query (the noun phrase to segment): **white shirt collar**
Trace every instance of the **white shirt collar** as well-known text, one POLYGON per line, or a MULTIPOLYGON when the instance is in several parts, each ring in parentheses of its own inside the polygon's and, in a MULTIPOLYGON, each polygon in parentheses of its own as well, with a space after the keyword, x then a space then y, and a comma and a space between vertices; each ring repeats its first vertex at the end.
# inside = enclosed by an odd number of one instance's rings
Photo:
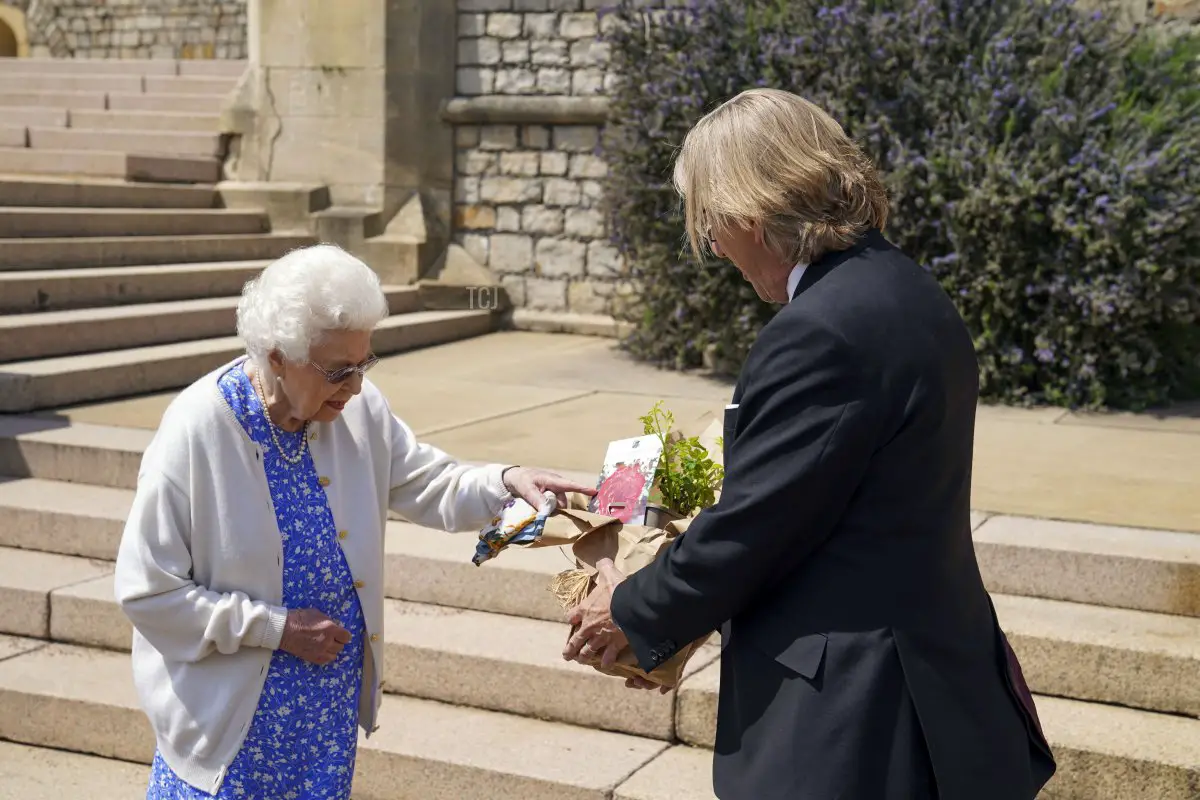
POLYGON ((798 264, 793 267, 787 282, 787 289, 789 301, 793 298, 796 290, 806 268, 807 264, 798 264))

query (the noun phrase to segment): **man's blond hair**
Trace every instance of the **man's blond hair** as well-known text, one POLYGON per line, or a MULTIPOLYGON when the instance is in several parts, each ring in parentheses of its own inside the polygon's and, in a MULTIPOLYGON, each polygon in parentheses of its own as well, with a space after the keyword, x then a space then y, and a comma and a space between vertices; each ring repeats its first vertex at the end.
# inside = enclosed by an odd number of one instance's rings
POLYGON ((868 228, 883 228, 888 216, 888 197, 872 162, 832 117, 812 103, 796 95, 776 89, 752 89, 735 96, 702 118, 687 134, 674 166, 674 185, 684 200, 688 238, 695 255, 702 258, 712 233, 753 222, 763 225, 765 243, 788 263, 811 263, 829 251, 846 249, 868 228))

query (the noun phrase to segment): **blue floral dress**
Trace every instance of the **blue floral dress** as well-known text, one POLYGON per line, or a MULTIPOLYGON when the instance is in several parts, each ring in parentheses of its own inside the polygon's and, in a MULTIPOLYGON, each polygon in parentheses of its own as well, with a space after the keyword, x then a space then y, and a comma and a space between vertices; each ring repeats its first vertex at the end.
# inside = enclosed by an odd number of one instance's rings
MULTIPOLYGON (((282 459, 272 439, 262 404, 241 365, 231 368, 218 382, 225 398, 246 431, 263 450, 267 478, 283 542, 283 605, 289 609, 316 608, 341 624, 353 637, 335 660, 326 666, 313 665, 281 650, 274 652, 262 694, 246 739, 232 763, 217 795, 211 795, 181 781, 156 752, 147 796, 148 800, 311 800, 346 800, 350 795, 357 745, 358 708, 364 657, 364 617, 349 568, 336 537, 335 524, 308 448, 301 463, 293 465, 282 459)), ((276 431, 282 447, 292 456, 300 449, 303 432, 276 431)))

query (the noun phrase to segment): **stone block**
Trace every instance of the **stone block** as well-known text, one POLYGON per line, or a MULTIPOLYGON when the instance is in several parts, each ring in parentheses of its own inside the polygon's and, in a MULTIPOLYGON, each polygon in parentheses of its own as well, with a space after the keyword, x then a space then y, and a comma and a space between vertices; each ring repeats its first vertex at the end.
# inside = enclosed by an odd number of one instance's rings
POLYGON ((568 286, 568 308, 572 313, 589 314, 609 314, 610 310, 611 285, 584 280, 582 281, 572 281, 568 286))
POLYGON ((564 232, 564 218, 562 209, 548 207, 543 205, 530 205, 523 208, 521 214, 521 229, 526 232, 554 235, 564 232))
POLYGON ((498 209, 497 213, 496 230, 507 232, 519 232, 521 229, 521 211, 519 207, 513 206, 506 206, 498 209))
POLYGON ((460 244, 467 253, 482 266, 489 266, 490 245, 490 241, 488 236, 480 234, 466 234, 458 237, 460 244))
POLYGON ((571 65, 579 67, 593 67, 606 65, 611 57, 611 47, 607 42, 596 40, 578 40, 571 43, 569 56, 571 65))
POLYGON ((514 0, 513 10, 527 12, 545 12, 549 10, 549 0, 514 0))
POLYGON ((539 174, 540 159, 537 152, 510 152, 500 154, 499 161, 499 173, 503 175, 524 176, 535 176, 539 174))
POLYGON ((483 202, 498 204, 539 202, 542 197, 542 185, 540 180, 527 178, 497 177, 488 176, 481 179, 480 196, 483 202))
POLYGON ((582 0, 549 0, 549 9, 556 11, 564 11, 573 12, 581 10, 583 5, 582 0))
POLYGON ((503 39, 516 39, 522 35, 522 15, 511 13, 496 13, 489 15, 486 28, 488 35, 503 39))
POLYGON ((587 276, 592 277, 610 278, 618 276, 625 273, 623 259, 616 247, 603 241, 596 240, 589 243, 587 247, 587 276))
POLYGON ((496 228, 496 211, 492 206, 474 205, 458 205, 455 210, 455 225, 459 228, 472 230, 491 229, 496 228))
POLYGON ((518 275, 504 275, 501 279, 501 284, 507 293, 512 304, 517 307, 522 307, 526 305, 526 289, 525 285, 526 277, 518 275))
POLYGON ((467 67, 456 69, 456 90, 460 95, 469 96, 487 95, 493 93, 495 86, 495 70, 489 68, 467 67))
POLYGON ((476 203, 480 202, 481 195, 480 190, 480 178, 472 176, 461 176, 456 179, 454 189, 454 198, 457 203, 476 203))
POLYGON ((535 256, 536 271, 538 275, 552 277, 579 277, 585 273, 586 261, 586 245, 580 242, 563 239, 550 238, 538 240, 535 256))
POLYGON ((567 306, 566 293, 567 281, 531 277, 525 279, 526 308, 537 310, 558 311, 565 310, 567 306))
POLYGON ((298 117, 287 121, 280 129, 274 143, 271 179, 281 181, 366 184, 379 182, 383 178, 384 130, 378 118, 298 117))
POLYGON ((558 152, 545 152, 540 154, 540 172, 542 175, 555 176, 564 176, 567 171, 569 158, 567 154, 558 152))
POLYGON ((591 208, 600 206, 604 198, 604 191, 603 184, 597 181, 591 180, 579 181, 579 186, 581 194, 580 204, 587 208, 591 208))
POLYGON ((553 143, 556 150, 575 153, 591 153, 599 142, 599 128, 595 126, 555 126, 553 130, 553 143))
POLYGON ((571 94, 578 96, 587 96, 602 95, 604 91, 604 82, 605 74, 603 70, 595 69, 581 69, 575 71, 572 76, 571 94))
POLYGON ((588 154, 577 154, 572 156, 569 171, 570 178, 602 178, 607 176, 607 165, 601 157, 588 154))
POLYGON ((581 197, 581 189, 578 182, 563 178, 550 178, 545 181, 544 201, 547 205, 562 206, 574 206, 579 205, 581 197))
POLYGON ((478 126, 465 125, 455 126, 455 146, 461 148, 467 148, 478 147, 480 140, 480 131, 478 126))
POLYGON ((501 11, 511 10, 513 6, 513 0, 457 0, 457 6, 459 11, 464 12, 478 12, 501 11))
POLYGON ((457 57, 459 65, 494 65, 500 63, 502 56, 501 40, 495 38, 485 37, 483 38, 466 38, 458 40, 457 51, 457 57))
POLYGON ((496 234, 491 237, 491 258, 487 265, 496 273, 527 273, 534 264, 533 238, 527 235, 507 234, 496 234))
POLYGON ((559 33, 562 38, 569 39, 581 39, 597 37, 598 31, 598 23, 596 13, 582 12, 580 13, 569 13, 563 14, 559 25, 559 33))
POLYGON ((532 149, 543 150, 549 147, 550 141, 550 129, 545 126, 526 126, 521 129, 521 142, 524 147, 532 149))
POLYGON ((605 217, 599 210, 591 209, 569 209, 566 214, 565 229, 567 234, 576 237, 586 239, 596 239, 605 235, 605 217))
POLYGON ((509 125, 483 125, 480 130, 480 136, 479 147, 483 150, 512 150, 517 148, 517 127, 509 125))
POLYGON ((530 43, 526 40, 520 39, 504 41, 502 49, 502 59, 504 63, 513 64, 523 64, 530 61, 530 43))
POLYGON ((533 92, 536 87, 536 75, 534 71, 525 67, 505 67, 497 70, 494 91, 499 94, 527 94, 533 92))
POLYGON ((469 176, 494 175, 499 174, 499 159, 497 153, 479 150, 471 150, 458 153, 456 157, 456 168, 459 174, 469 176))
POLYGON ((531 44, 530 59, 533 64, 540 65, 552 65, 563 66, 569 62, 567 43, 562 40, 534 40, 531 44))
POLYGON ((545 67, 538 70, 536 74, 536 88, 539 93, 550 95, 565 95, 571 92, 571 74, 569 70, 557 67, 545 67))
POLYGON ((531 39, 553 39, 557 37, 558 14, 553 13, 531 13, 524 16, 524 35, 531 39))

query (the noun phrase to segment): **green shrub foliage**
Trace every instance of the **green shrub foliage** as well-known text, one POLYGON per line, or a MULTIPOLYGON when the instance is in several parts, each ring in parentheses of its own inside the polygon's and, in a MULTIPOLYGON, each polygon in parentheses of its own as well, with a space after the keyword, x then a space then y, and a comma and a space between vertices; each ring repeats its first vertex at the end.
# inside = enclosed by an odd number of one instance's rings
POLYGON ((893 207, 886 235, 940 279, 975 337, 984 399, 1024 404, 1140 408, 1200 393, 1200 123, 1200 38, 1120 27, 1116 13, 1082 10, 1063 0, 852 0, 833 6, 810 0, 694 0, 685 7, 648 11, 645 0, 623 0, 604 25, 618 79, 602 150, 610 166, 607 197, 614 242, 625 253, 641 292, 623 314, 637 326, 625 343, 637 357, 676 368, 697 367, 708 349, 724 364, 739 365, 758 331, 774 312, 725 261, 696 262, 685 247, 681 205, 669 182, 673 158, 687 130, 707 111, 746 88, 769 85, 801 94, 828 110, 869 152, 885 175, 893 207))

